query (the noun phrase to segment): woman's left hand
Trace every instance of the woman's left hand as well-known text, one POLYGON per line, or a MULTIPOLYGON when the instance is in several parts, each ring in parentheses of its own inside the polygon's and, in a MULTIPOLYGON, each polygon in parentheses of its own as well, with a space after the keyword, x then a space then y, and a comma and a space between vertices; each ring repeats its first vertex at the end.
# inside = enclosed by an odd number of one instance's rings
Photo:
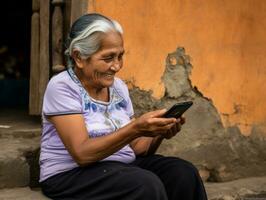
POLYGON ((185 119, 182 115, 179 119, 178 117, 176 124, 168 131, 163 135, 163 138, 167 139, 171 139, 173 137, 180 131, 182 126, 185 122, 185 119))

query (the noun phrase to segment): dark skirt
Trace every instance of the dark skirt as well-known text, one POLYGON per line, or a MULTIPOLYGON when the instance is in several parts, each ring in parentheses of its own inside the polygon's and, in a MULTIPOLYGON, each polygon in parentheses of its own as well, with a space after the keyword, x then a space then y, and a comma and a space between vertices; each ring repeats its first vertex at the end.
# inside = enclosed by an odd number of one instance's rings
POLYGON ((173 157, 166 157, 159 155, 150 155, 152 156, 138 157, 133 163, 129 164, 113 161, 100 162, 84 167, 79 167, 66 172, 61 173, 49 178, 41 183, 42 190, 45 195, 55 200, 168 200, 206 200, 207 198, 204 186, 196 168, 190 163, 181 159, 173 157))

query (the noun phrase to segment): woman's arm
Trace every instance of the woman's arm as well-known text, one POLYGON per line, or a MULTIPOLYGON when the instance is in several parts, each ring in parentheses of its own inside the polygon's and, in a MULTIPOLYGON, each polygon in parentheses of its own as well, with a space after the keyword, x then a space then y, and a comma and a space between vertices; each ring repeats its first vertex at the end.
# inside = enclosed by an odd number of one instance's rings
POLYGON ((111 155, 135 139, 139 137, 144 136, 154 137, 164 133, 168 130, 175 124, 176 120, 172 118, 167 119, 159 118, 166 110, 158 110, 160 111, 155 111, 145 114, 139 118, 131 122, 127 125, 119 129, 112 134, 107 135, 96 138, 90 138, 87 132, 83 116, 81 114, 53 116, 48 118, 54 125, 58 133, 66 148, 72 156, 77 163, 82 166, 91 163, 101 160, 111 155))
POLYGON ((131 148, 133 149, 136 155, 144 155, 142 156, 154 154, 162 142, 164 138, 161 136, 157 136, 155 137, 141 137, 137 138, 130 143, 131 148))
POLYGON ((57 131, 65 146, 76 162, 80 165, 84 165, 95 162, 104 158, 112 154, 120 149, 128 143, 139 136, 133 122, 124 127, 118 130, 115 134, 111 134, 104 136, 96 138, 90 138, 88 135, 84 120, 82 114, 76 114, 74 115, 66 115, 56 116, 50 117, 50 121, 56 126, 57 131))

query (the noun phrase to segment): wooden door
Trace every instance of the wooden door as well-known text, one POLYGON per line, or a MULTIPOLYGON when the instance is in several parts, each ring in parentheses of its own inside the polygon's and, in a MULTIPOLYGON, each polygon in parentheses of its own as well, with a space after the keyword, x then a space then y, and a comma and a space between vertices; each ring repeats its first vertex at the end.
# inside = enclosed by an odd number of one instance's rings
POLYGON ((32 0, 32 10, 31 33, 31 41, 30 84, 29 111, 30 115, 40 115, 41 113, 43 96, 47 84, 51 76, 63 70, 64 68, 63 43, 65 40, 71 24, 76 19, 83 14, 87 12, 88 8, 88 0, 32 0))

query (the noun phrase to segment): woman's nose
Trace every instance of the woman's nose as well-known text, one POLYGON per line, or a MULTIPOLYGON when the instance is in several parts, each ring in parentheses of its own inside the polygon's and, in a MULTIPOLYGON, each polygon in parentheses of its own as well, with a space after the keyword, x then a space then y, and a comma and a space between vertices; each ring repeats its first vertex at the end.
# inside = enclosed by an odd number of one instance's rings
POLYGON ((115 61, 111 67, 111 71, 112 70, 116 72, 118 72, 121 68, 121 63, 117 61, 116 62, 115 61))

